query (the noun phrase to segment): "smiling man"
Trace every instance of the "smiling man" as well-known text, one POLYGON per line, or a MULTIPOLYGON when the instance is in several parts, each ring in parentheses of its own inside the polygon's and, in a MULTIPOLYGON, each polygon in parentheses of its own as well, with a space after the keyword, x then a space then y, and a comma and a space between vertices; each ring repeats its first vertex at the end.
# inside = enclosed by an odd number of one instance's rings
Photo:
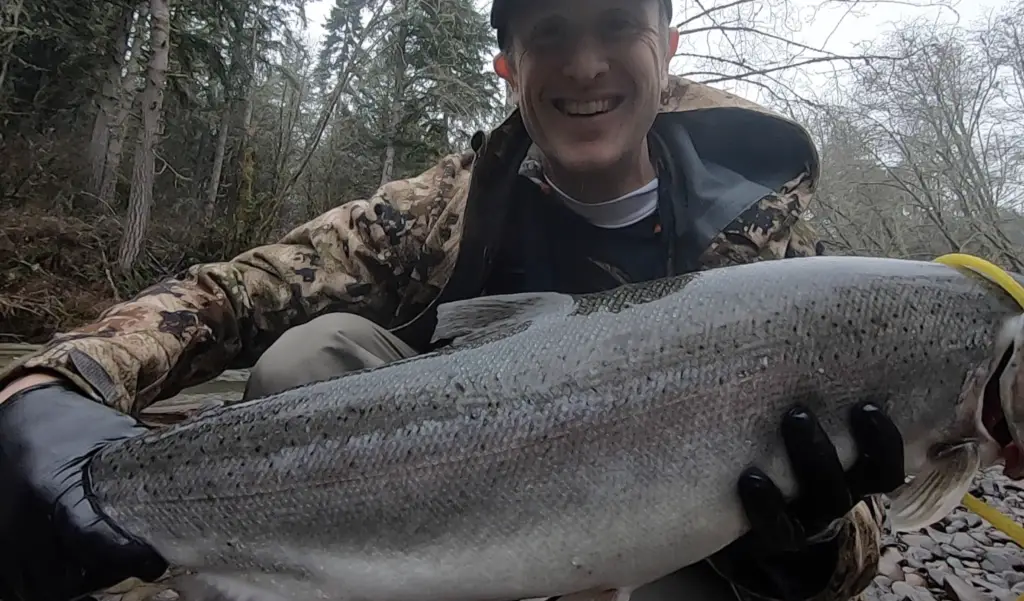
MULTIPOLYGON (((271 244, 221 263, 198 265, 106 311, 97 322, 57 337, 0 376, 0 599, 64 601, 134 576, 156 580, 167 566, 145 543, 93 508, 85 481, 90 456, 105 444, 145 430, 129 415, 230 368, 253 367, 245 397, 260 398, 281 390, 427 352, 439 303, 488 294, 534 291, 592 292, 634 282, 738 263, 820 254, 820 245, 802 218, 819 174, 817 152, 804 129, 741 98, 670 76, 667 68, 678 41, 668 0, 495 0, 491 17, 502 49, 493 66, 514 90, 520 108, 490 134, 477 133, 470 151, 441 158, 433 168, 415 178, 387 183, 368 198, 347 202, 271 244)), ((737 474, 737 488, 753 528, 749 534, 701 565, 690 566, 634 592, 637 601, 731 598, 846 600, 862 591, 876 572, 881 514, 873 494, 893 490, 903 480, 902 441, 894 426, 869 402, 850 417, 861 458, 846 475, 816 419, 794 399, 794 408, 779 420, 799 485, 799 501, 786 505, 779 490, 759 471, 737 474)))

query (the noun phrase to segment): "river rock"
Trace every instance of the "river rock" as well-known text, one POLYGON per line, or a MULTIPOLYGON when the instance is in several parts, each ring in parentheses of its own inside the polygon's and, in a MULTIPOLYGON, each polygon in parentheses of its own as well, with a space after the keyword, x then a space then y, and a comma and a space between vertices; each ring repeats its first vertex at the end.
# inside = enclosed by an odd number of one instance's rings
POLYGON ((928 582, 924 577, 917 573, 905 573, 904 578, 905 583, 914 587, 921 588, 928 588, 928 582))
MULTIPOLYGON (((935 524, 915 532, 901 533, 884 532, 879 574, 865 592, 864 601, 1017 601, 1024 592, 1024 550, 1009 537, 978 516, 959 506, 951 515, 935 524)), ((978 474, 971 493, 1018 522, 1024 522, 1024 488, 1002 476, 1000 467, 978 474)))
POLYGON ((948 556, 957 557, 960 555, 961 551, 955 547, 950 544, 944 544, 939 548, 948 556))
POLYGON ((1013 570, 1014 564, 1011 559, 1002 553, 992 550, 987 553, 985 558, 981 563, 981 567, 987 571, 992 572, 1003 572, 1013 570))
POLYGON ((980 531, 970 531, 970 536, 976 540, 980 544, 987 547, 993 545, 993 540, 987 536, 986 532, 980 531))
POLYGON ((956 601, 986 601, 984 595, 978 590, 956 575, 951 574, 946 576, 944 589, 949 596, 956 601))
POLYGON ((954 547, 960 550, 964 550, 973 549, 978 543, 968 534, 964 532, 959 532, 954 534, 950 544, 954 547))
POLYGON ((927 573, 929 578, 935 585, 940 586, 944 585, 945 578, 948 573, 948 570, 939 568, 928 568, 927 573))
POLYGON ((893 593, 900 599, 912 601, 935 601, 934 597, 927 589, 913 586, 905 582, 895 582, 892 587, 893 593))
POLYGON ((892 581, 903 580, 902 564, 904 559, 899 550, 894 547, 890 547, 883 550, 879 562, 879 574, 886 577, 892 581))
POLYGON ((905 544, 910 549, 920 548, 930 550, 938 547, 938 543, 930 536, 919 534, 908 533, 901 537, 901 542, 905 544))
POLYGON ((934 558, 934 554, 926 548, 911 546, 904 552, 904 556, 907 562, 911 567, 919 569, 924 567, 926 563, 930 561, 934 558))

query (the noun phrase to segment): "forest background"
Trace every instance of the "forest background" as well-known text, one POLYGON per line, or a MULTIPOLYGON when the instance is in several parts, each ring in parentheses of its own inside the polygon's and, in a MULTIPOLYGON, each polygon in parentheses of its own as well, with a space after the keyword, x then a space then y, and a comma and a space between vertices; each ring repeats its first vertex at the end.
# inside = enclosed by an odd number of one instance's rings
MULTIPOLYGON (((417 174, 445 153, 466 148, 472 132, 496 126, 513 108, 505 88, 489 67, 496 48, 486 19, 490 3, 467 0, 133 0, 103 2, 6 0, 0 4, 0 343, 34 343, 95 317, 100 310, 193 263, 226 259, 255 245, 271 242, 292 227, 348 200, 369 196, 382 182, 417 174)), ((671 71, 761 102, 809 127, 822 155, 824 178, 808 217, 825 237, 828 253, 928 259, 950 251, 971 252, 1017 270, 1024 269, 1024 2, 994 0, 676 0, 675 22, 683 36, 671 71)))

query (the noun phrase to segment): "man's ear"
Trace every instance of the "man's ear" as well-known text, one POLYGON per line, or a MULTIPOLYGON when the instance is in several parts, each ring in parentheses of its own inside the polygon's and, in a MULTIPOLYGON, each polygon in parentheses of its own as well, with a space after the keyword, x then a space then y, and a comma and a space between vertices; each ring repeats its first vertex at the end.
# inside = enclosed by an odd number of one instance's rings
POLYGON ((675 27, 669 27, 669 36, 665 59, 667 65, 675 55, 678 49, 680 35, 679 30, 675 27))
POLYGON ((504 53, 498 53, 493 60, 493 67, 496 74, 502 79, 506 81, 515 89, 516 85, 509 63, 508 58, 504 53))

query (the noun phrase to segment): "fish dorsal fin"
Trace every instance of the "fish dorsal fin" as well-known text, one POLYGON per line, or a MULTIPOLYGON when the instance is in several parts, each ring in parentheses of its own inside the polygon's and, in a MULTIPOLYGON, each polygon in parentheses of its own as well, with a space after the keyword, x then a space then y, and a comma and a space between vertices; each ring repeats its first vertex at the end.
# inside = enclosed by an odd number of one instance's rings
POLYGON ((475 338, 493 332, 523 324, 527 325, 543 318, 569 315, 575 307, 575 300, 571 295, 551 292, 539 292, 489 296, 450 302, 439 305, 437 312, 438 321, 431 343, 449 340, 456 340, 469 337, 475 338))

